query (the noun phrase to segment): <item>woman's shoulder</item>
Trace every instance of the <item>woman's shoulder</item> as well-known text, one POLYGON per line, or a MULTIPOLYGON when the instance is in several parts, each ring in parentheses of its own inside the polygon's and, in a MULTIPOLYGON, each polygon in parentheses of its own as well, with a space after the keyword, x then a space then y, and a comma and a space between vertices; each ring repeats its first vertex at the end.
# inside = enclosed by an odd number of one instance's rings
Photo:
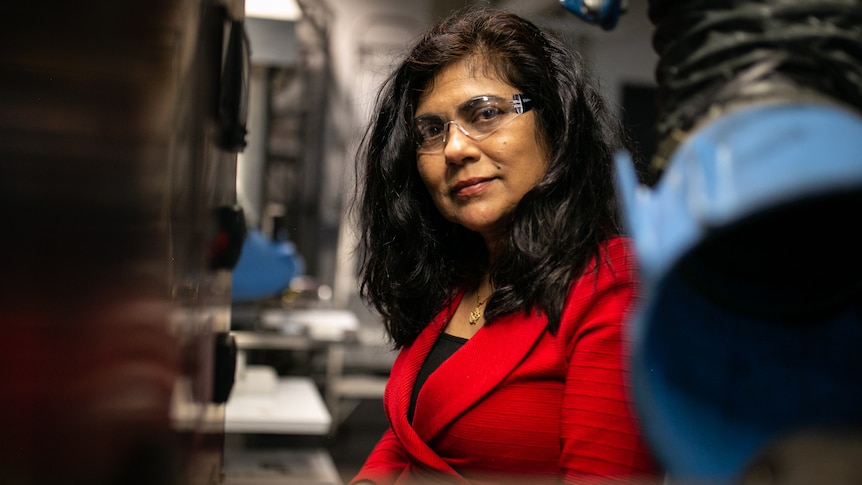
POLYGON ((634 252, 633 242, 631 238, 627 236, 615 236, 606 240, 600 244, 601 248, 609 252, 622 253, 630 254, 634 252))
POLYGON ((619 277, 628 278, 634 278, 637 271, 637 260, 632 241, 629 237, 623 236, 618 236, 607 240, 601 244, 600 250, 598 259, 593 261, 590 268, 600 276, 612 276, 620 272, 619 277))
POLYGON ((569 294, 570 298, 576 294, 595 293, 613 286, 636 284, 638 267, 633 245, 630 238, 623 236, 616 236, 605 241, 599 247, 598 256, 592 260, 584 272, 575 278, 571 286, 569 294))
MULTIPOLYGON (((570 329, 564 333, 573 332, 582 327, 584 320, 590 312, 598 312, 605 316, 624 310, 629 307, 638 291, 638 269, 632 241, 625 237, 616 237, 606 241, 601 245, 598 258, 593 261, 588 269, 574 281, 570 288, 567 301, 564 307, 562 326, 570 329)), ((596 321, 607 321, 604 317, 596 321)))

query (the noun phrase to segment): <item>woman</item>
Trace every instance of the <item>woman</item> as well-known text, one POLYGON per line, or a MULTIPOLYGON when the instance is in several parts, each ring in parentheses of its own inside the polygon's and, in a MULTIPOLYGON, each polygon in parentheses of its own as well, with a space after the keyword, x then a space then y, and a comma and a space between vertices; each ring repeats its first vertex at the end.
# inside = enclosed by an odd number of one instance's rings
POLYGON ((612 180, 612 156, 625 140, 580 62, 563 44, 517 16, 484 7, 466 7, 433 27, 418 42, 384 85, 359 157, 361 294, 379 313, 395 348, 399 349, 383 400, 390 426, 351 483, 555 483, 596 478, 654 477, 655 467, 642 442, 627 396, 623 327, 636 295, 635 263, 620 230, 612 180))

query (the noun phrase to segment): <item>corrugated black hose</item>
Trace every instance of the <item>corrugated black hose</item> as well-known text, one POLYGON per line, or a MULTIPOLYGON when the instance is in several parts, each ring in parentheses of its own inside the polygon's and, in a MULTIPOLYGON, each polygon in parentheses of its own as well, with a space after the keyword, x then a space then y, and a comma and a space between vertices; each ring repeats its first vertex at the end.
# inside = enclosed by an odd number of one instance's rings
POLYGON ((656 135, 659 148, 651 166, 659 175, 679 141, 697 125, 737 106, 755 103, 784 102, 810 98, 843 105, 862 112, 862 0, 650 0, 649 17, 654 26, 653 46, 660 58, 655 72, 658 85, 656 135))

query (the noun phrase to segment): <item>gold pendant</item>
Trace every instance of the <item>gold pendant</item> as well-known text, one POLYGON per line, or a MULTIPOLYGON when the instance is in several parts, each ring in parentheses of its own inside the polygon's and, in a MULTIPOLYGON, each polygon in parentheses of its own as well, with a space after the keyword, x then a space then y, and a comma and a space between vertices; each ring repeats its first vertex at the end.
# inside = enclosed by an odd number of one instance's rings
POLYGON ((470 325, 473 325, 477 323, 481 315, 478 308, 475 310, 471 311, 469 322, 470 325))

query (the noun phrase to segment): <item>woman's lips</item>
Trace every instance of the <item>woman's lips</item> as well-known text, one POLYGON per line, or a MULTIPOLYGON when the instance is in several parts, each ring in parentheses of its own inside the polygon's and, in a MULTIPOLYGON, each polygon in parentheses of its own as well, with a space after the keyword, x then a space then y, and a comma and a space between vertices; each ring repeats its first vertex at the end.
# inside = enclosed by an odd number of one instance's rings
POLYGON ((451 191, 452 195, 459 197, 467 197, 475 195, 484 190, 493 179, 487 178, 480 178, 476 177, 461 181, 454 185, 451 191))

